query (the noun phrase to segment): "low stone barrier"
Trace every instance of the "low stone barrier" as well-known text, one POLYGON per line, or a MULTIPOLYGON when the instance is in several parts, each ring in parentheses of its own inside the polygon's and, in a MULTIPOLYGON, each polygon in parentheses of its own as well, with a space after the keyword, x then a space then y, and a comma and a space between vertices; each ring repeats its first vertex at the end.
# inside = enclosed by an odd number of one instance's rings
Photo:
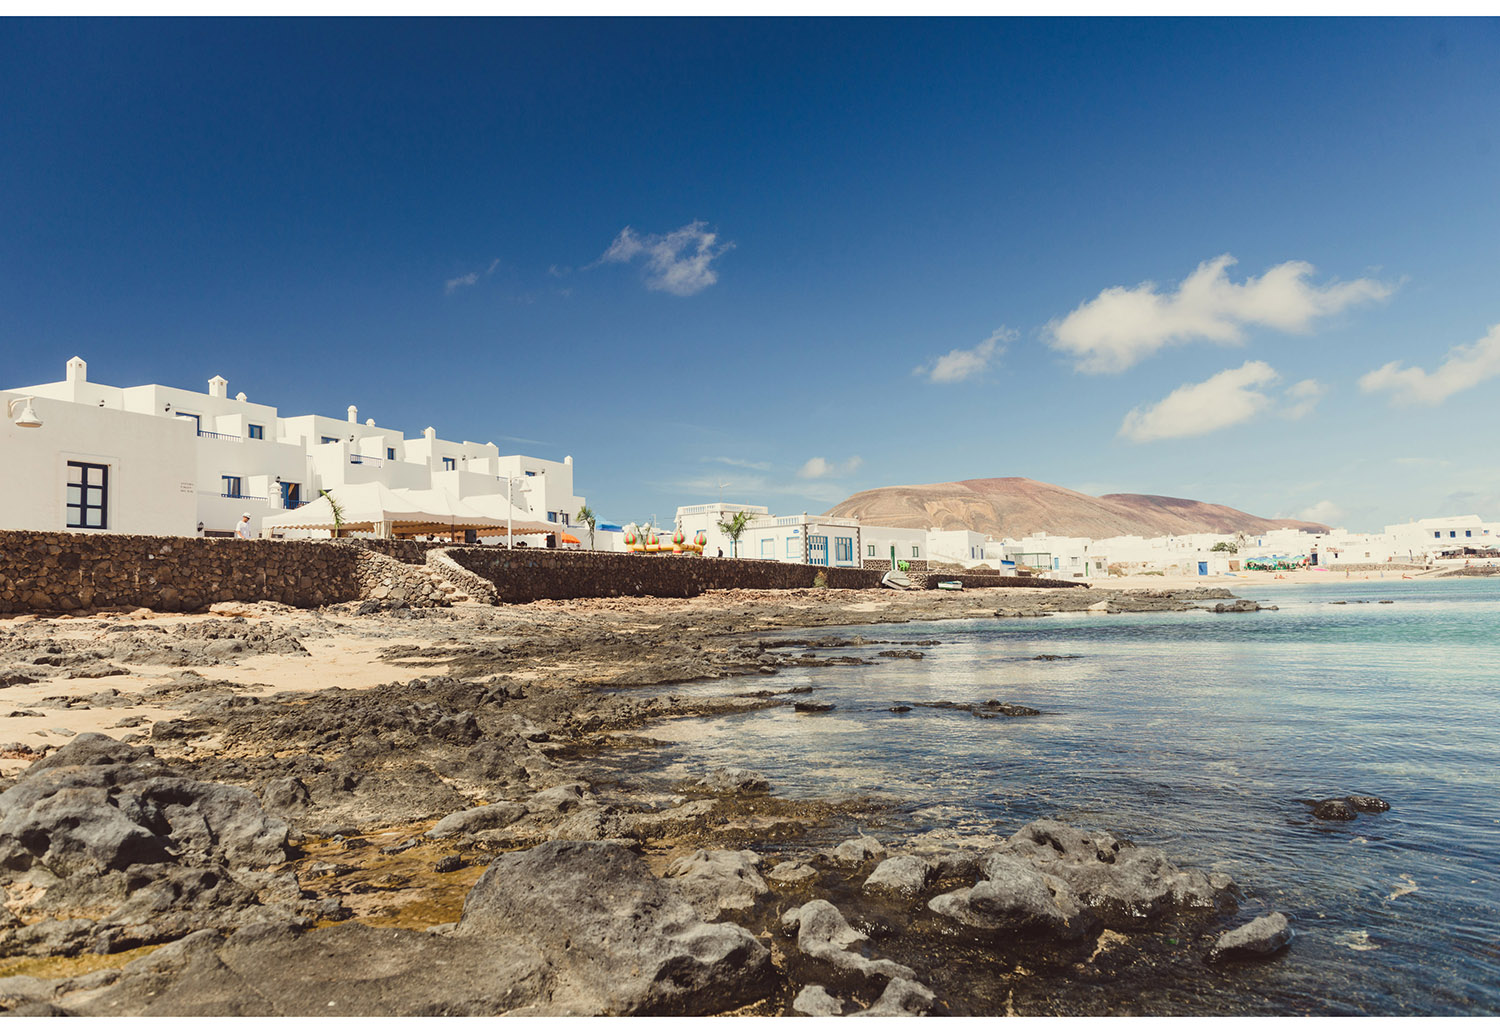
POLYGON ((498 602, 528 602, 533 600, 622 596, 692 597, 714 589, 784 589, 813 587, 818 573, 824 574, 829 589, 878 588, 881 572, 849 568, 829 568, 772 561, 527 549, 499 550, 460 547, 446 550, 448 556, 494 585, 498 602))

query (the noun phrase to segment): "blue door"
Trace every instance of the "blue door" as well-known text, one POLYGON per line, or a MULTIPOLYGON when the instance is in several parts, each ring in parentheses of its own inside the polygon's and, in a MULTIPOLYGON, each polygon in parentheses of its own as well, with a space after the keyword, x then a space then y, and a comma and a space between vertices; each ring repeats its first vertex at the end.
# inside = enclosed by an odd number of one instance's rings
POLYGON ((1205 577, 1208 573, 1208 563, 1205 561, 1198 561, 1198 574, 1205 577))
POLYGON ((828 537, 824 535, 809 535, 807 539, 808 545, 809 563, 813 565, 828 566, 828 537))

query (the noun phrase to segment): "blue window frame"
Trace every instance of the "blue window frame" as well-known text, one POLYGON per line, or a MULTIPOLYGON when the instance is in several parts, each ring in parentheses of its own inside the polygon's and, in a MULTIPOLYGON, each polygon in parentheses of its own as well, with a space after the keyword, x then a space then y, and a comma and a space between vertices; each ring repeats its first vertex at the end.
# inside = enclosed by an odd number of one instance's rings
POLYGON ((547 516, 548 522, 554 523, 558 522, 558 515, 556 511, 548 511, 547 516))
POLYGON ((341 440, 339 437, 326 436, 322 436, 320 443, 322 444, 335 443, 341 440))
POLYGON ((197 414, 179 411, 175 417, 190 420, 194 423, 195 429, 195 433, 201 434, 202 430, 201 423, 201 416, 197 414))
POLYGON ((251 439, 260 440, 264 440, 264 425, 248 424, 248 437, 251 439))
POLYGON ((300 490, 300 484, 293 482, 280 482, 283 509, 295 509, 301 505, 300 490))
POLYGON ((802 554, 801 549, 801 540, 797 537, 793 537, 786 540, 786 558, 800 558, 802 554))
POLYGON ((456 458, 452 457, 443 457, 442 461, 444 470, 456 470, 456 458))
POLYGON ((828 566, 828 537, 824 535, 807 535, 808 563, 813 565, 828 566))
POLYGON ((760 557, 764 559, 775 559, 775 540, 772 538, 764 538, 760 540, 760 557))
POLYGON ((1465 536, 1468 537, 1472 537, 1472 530, 1466 530, 1465 532, 1465 536))
POLYGON ((241 477, 236 475, 222 475, 223 489, 223 496, 230 498, 238 498, 242 497, 241 483, 242 485, 241 477))
POLYGON ((393 447, 386 447, 386 460, 396 460, 396 449, 393 447))
POLYGON ((852 562, 854 558, 853 537, 839 537, 835 539, 835 562, 852 562))

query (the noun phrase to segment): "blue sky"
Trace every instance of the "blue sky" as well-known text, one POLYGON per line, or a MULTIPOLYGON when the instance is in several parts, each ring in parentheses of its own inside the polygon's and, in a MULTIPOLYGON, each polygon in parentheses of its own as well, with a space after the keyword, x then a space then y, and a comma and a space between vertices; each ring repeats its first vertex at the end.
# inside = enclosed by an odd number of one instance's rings
POLYGON ((288 415, 358 408, 384 426, 499 443, 533 455, 574 455, 579 487, 603 519, 638 520, 723 494, 782 512, 817 511, 865 487, 1021 475, 1095 493, 1122 491, 1195 497, 1269 516, 1307 516, 1361 529, 1418 516, 1473 511, 1500 520, 1500 454, 1494 401, 1500 362, 1500 19, 953 20, 4 20, 0 40, 0 384, 56 380, 73 353, 89 359, 92 380, 201 387, 213 374, 288 415))

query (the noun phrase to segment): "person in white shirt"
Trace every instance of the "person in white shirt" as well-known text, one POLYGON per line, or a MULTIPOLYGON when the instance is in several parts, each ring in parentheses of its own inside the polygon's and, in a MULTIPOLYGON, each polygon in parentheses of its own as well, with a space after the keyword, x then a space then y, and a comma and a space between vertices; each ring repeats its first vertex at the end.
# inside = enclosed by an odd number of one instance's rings
POLYGON ((235 537, 242 539, 247 539, 251 538, 250 523, 250 514, 245 512, 235 530, 235 537))

